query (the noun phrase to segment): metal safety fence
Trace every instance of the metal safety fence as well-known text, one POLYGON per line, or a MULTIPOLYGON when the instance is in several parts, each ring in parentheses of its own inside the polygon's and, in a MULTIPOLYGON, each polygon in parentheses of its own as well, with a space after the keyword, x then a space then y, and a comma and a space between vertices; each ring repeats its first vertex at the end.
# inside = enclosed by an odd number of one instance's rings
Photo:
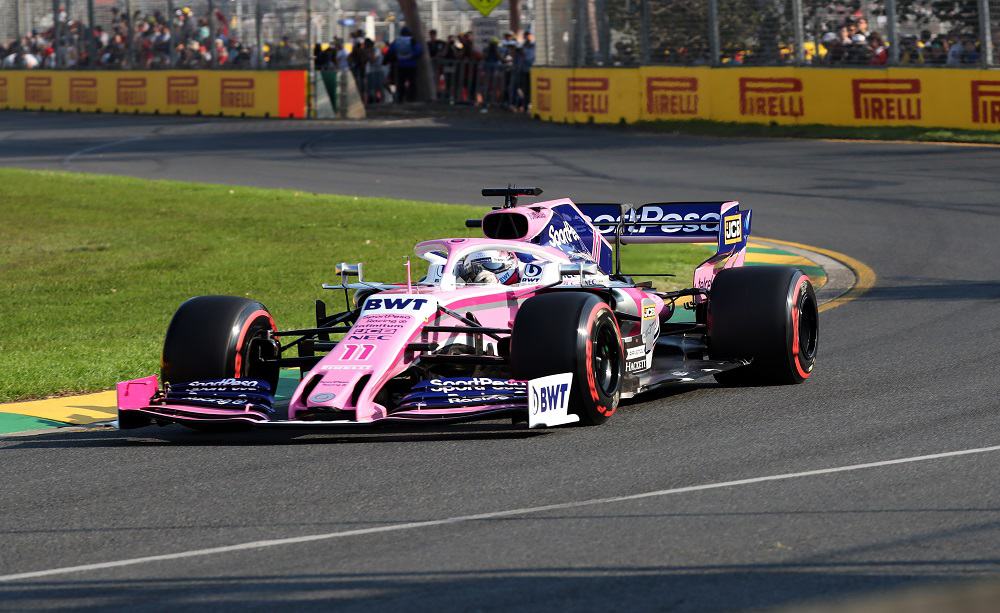
POLYGON ((922 66, 987 67, 1000 65, 996 42, 1000 41, 1000 0, 536 0, 534 9, 535 29, 538 39, 538 64, 551 66, 726 65, 867 66, 922 66))

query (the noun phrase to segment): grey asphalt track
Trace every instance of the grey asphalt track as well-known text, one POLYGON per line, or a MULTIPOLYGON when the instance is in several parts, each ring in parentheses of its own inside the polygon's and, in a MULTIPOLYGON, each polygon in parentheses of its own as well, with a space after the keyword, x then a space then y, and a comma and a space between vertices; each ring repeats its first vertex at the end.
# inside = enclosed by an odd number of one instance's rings
MULTIPOLYGON (((343 125, 282 122, 0 113, 0 164, 457 202, 478 202, 479 187, 516 181, 582 200, 662 200, 738 198, 755 209, 754 233, 850 253, 876 270, 879 284, 864 297, 822 315, 819 365, 813 379, 801 386, 724 389, 709 383, 676 390, 624 407, 603 427, 527 432, 499 422, 412 433, 207 436, 172 430, 68 433, 0 439, 0 575, 194 550, 254 541, 408 523, 856 464, 1000 444, 1000 265, 1000 148, 687 137, 498 120, 402 120, 343 125)), ((1000 574, 1000 451, 562 509, 0 583, 0 608, 58 607, 185 608, 321 608, 399 610, 606 610, 727 611, 834 601, 927 584, 955 582, 1000 574)))

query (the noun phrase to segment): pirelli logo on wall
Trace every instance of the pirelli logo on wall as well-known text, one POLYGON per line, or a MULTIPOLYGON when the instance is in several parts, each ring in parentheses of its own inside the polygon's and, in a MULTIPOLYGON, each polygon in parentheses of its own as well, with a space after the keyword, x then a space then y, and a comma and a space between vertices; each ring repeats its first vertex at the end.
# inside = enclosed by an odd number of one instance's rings
POLYGON ((572 77, 567 80, 567 104, 569 113, 583 113, 597 115, 604 115, 609 113, 609 98, 610 82, 608 78, 602 77, 572 77))
POLYGON ((646 77, 646 111, 649 115, 666 117, 683 116, 695 116, 698 112, 698 79, 694 77, 646 77))
POLYGON ((198 76, 172 76, 167 78, 167 104, 175 106, 188 105, 197 105, 199 101, 198 83, 199 84, 198 76))
POLYGON ((116 82, 116 103, 121 106, 138 107, 147 105, 147 79, 144 77, 119 77, 116 82))
POLYGON ((922 115, 921 84, 920 79, 852 79, 852 88, 854 119, 913 121, 920 120, 922 115))
POLYGON ((92 77, 71 77, 69 81, 69 101, 71 104, 96 105, 98 101, 98 90, 97 79, 92 77))
POLYGON ((52 78, 47 76, 41 77, 32 76, 24 78, 24 98, 26 103, 44 104, 51 103, 53 98, 52 87, 52 78))
POLYGON ((975 80, 971 82, 972 122, 978 124, 1000 125, 1000 81, 975 80))
POLYGON ((546 77, 537 77, 536 84, 535 98, 534 102, 540 112, 551 112, 552 106, 552 82, 550 78, 546 77))
POLYGON ((6 77, 0 77, 0 103, 7 103, 8 99, 8 94, 7 89, 8 83, 6 77))
POLYGON ((800 117, 804 115, 804 108, 803 83, 801 79, 792 77, 766 78, 740 77, 739 82, 739 115, 757 117, 800 117))
POLYGON ((252 109, 255 103, 254 78, 222 78, 220 84, 221 89, 220 94, 221 107, 225 108, 238 109, 252 109))

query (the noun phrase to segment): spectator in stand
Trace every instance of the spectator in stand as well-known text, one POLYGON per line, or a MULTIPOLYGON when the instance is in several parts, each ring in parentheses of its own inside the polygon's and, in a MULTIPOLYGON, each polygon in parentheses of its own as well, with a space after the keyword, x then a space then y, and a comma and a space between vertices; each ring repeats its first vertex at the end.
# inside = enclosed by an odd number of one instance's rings
POLYGON ((397 103, 414 101, 416 97, 416 78, 418 61, 423 52, 422 46, 414 40, 408 25, 400 29, 400 34, 390 46, 389 60, 394 69, 397 103))
POLYGON ((363 45, 366 58, 365 65, 365 77, 366 87, 364 91, 366 103, 371 104, 380 103, 383 99, 384 76, 383 55, 379 47, 371 39, 365 38, 363 45))
POLYGON ((888 61, 888 51, 882 40, 881 35, 876 32, 872 32, 868 38, 868 44, 871 54, 870 65, 886 65, 888 61))
POLYGON ((948 55, 948 53, 943 40, 939 37, 931 41, 929 45, 924 47, 925 63, 931 65, 941 65, 946 64, 948 55))
POLYGON ((427 49, 429 56, 433 61, 439 57, 443 57, 447 46, 446 43, 438 38, 437 30, 433 29, 428 31, 427 49))
POLYGON ((535 37, 531 31, 526 31, 524 34, 524 41, 522 47, 524 51, 524 64, 529 70, 535 62, 536 54, 535 37))
POLYGON ((963 46, 957 37, 951 37, 948 42, 946 64, 950 66, 959 66, 962 62, 963 46))
POLYGON ((921 65, 925 63, 924 50, 919 44, 918 39, 914 36, 908 36, 901 39, 900 56, 900 64, 921 65))

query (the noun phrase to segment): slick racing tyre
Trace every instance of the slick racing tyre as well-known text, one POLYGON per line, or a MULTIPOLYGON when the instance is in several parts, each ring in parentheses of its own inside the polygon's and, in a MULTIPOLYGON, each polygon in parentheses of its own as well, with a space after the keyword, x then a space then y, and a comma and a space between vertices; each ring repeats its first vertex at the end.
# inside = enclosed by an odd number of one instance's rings
POLYGON ((722 270, 713 281, 709 298, 709 342, 711 359, 730 360, 752 360, 749 366, 716 374, 716 380, 725 385, 782 384, 801 383, 811 376, 815 363, 818 344, 818 307, 814 288, 808 277, 798 269, 790 267, 763 266, 722 270))
POLYGON ((279 369, 275 363, 268 364, 263 360, 277 358, 277 352, 273 344, 266 339, 266 331, 276 329, 272 316, 261 303, 244 298, 225 296, 200 296, 189 299, 180 306, 170 322, 164 343, 161 367, 161 379, 166 382, 181 382, 205 379, 240 378, 253 378, 267 380, 275 390, 279 369))
POLYGON ((578 415, 583 425, 595 425, 605 422, 616 410, 621 394, 624 357, 620 330, 611 308, 595 294, 584 292, 554 292, 533 297, 523 303, 516 315, 511 336, 510 356, 513 377, 525 380, 561 373, 573 372, 573 382, 568 412, 578 415))

